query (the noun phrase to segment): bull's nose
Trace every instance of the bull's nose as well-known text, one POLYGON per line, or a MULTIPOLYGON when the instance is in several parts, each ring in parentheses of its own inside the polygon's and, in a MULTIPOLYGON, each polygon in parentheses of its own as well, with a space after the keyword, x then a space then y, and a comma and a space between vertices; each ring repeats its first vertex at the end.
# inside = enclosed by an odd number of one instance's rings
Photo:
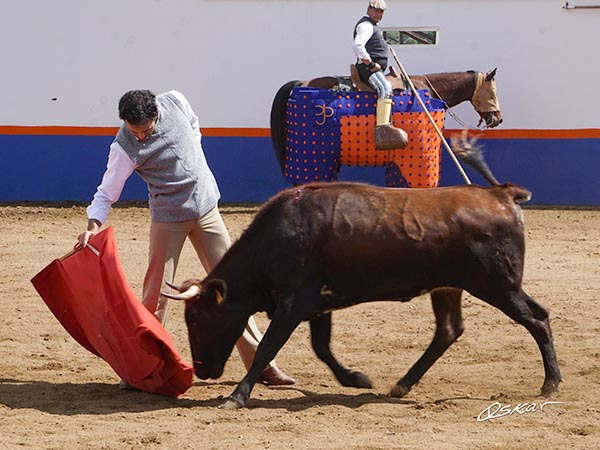
POLYGON ((198 378, 202 379, 206 379, 209 377, 208 372, 203 362, 195 360, 193 361, 194 371, 195 373, 198 378))

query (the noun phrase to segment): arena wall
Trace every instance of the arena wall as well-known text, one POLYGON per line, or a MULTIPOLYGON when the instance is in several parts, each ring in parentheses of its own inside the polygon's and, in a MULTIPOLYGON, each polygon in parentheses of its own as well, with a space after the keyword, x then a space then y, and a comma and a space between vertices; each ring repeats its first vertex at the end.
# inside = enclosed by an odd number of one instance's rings
MULTIPOLYGON (((127 89, 148 88, 158 92, 176 88, 187 95, 200 118, 206 154, 220 185, 224 202, 261 202, 288 185, 279 172, 269 137, 269 112, 276 90, 287 81, 326 75, 346 75, 353 58, 350 42, 353 24, 365 12, 367 0, 261 0, 181 0, 177 2, 137 0, 94 3, 59 0, 52 2, 14 2, 0 18, 0 34, 5 44, 2 75, 3 99, 0 109, 0 153, 5 171, 0 183, 0 202, 32 201, 89 200, 101 178, 111 138, 119 124, 116 109, 118 99, 127 89)), ((600 129, 598 125, 600 91, 582 85, 600 77, 600 63, 596 57, 594 27, 599 21, 600 9, 565 9, 565 2, 552 0, 408 1, 389 0, 382 27, 429 27, 439 31, 438 46, 394 47, 410 74, 499 68, 496 78, 504 122, 498 129, 482 132, 487 159, 499 179, 524 185, 533 191, 532 205, 600 205, 600 129)), ((384 184, 383 168, 343 168, 341 178, 384 184)), ((463 182, 448 156, 442 155, 442 186, 463 182)), ((122 199, 143 200, 148 196, 139 178, 130 179, 122 199)), ((475 125, 478 120, 470 104, 452 109, 463 121, 475 125)), ((452 118, 446 119, 446 130, 463 128, 452 118)), ((599 6, 598 2, 580 0, 576 5, 599 6)))

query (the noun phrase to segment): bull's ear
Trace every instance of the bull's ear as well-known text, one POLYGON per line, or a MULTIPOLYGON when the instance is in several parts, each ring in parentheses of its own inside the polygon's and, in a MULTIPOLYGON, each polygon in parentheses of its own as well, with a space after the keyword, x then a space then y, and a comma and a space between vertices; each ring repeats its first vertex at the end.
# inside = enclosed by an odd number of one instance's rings
POLYGON ((224 280, 218 279, 213 279, 208 282, 203 286, 203 290, 205 297, 211 299, 217 304, 221 304, 224 300, 226 296, 226 284, 224 280))

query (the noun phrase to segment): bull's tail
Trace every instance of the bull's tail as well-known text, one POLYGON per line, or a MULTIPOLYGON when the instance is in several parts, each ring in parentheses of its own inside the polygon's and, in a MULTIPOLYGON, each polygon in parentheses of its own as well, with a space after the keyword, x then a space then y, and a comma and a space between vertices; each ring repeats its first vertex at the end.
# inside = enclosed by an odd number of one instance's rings
POLYGON ((273 101, 270 118, 271 134, 272 144, 283 175, 285 173, 286 139, 286 129, 285 125, 287 101, 292 90, 296 86, 300 85, 301 81, 290 81, 282 86, 278 91, 273 101))

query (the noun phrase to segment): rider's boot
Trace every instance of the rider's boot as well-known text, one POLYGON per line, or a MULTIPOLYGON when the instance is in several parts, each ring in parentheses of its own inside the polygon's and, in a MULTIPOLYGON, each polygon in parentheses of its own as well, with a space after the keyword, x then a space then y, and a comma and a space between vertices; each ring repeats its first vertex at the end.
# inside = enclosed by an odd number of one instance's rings
POLYGON ((379 98, 377 102, 376 111, 376 125, 374 134, 375 138, 375 149, 380 150, 401 149, 406 147, 408 143, 408 136, 405 130, 393 126, 391 122, 392 98, 379 98))

